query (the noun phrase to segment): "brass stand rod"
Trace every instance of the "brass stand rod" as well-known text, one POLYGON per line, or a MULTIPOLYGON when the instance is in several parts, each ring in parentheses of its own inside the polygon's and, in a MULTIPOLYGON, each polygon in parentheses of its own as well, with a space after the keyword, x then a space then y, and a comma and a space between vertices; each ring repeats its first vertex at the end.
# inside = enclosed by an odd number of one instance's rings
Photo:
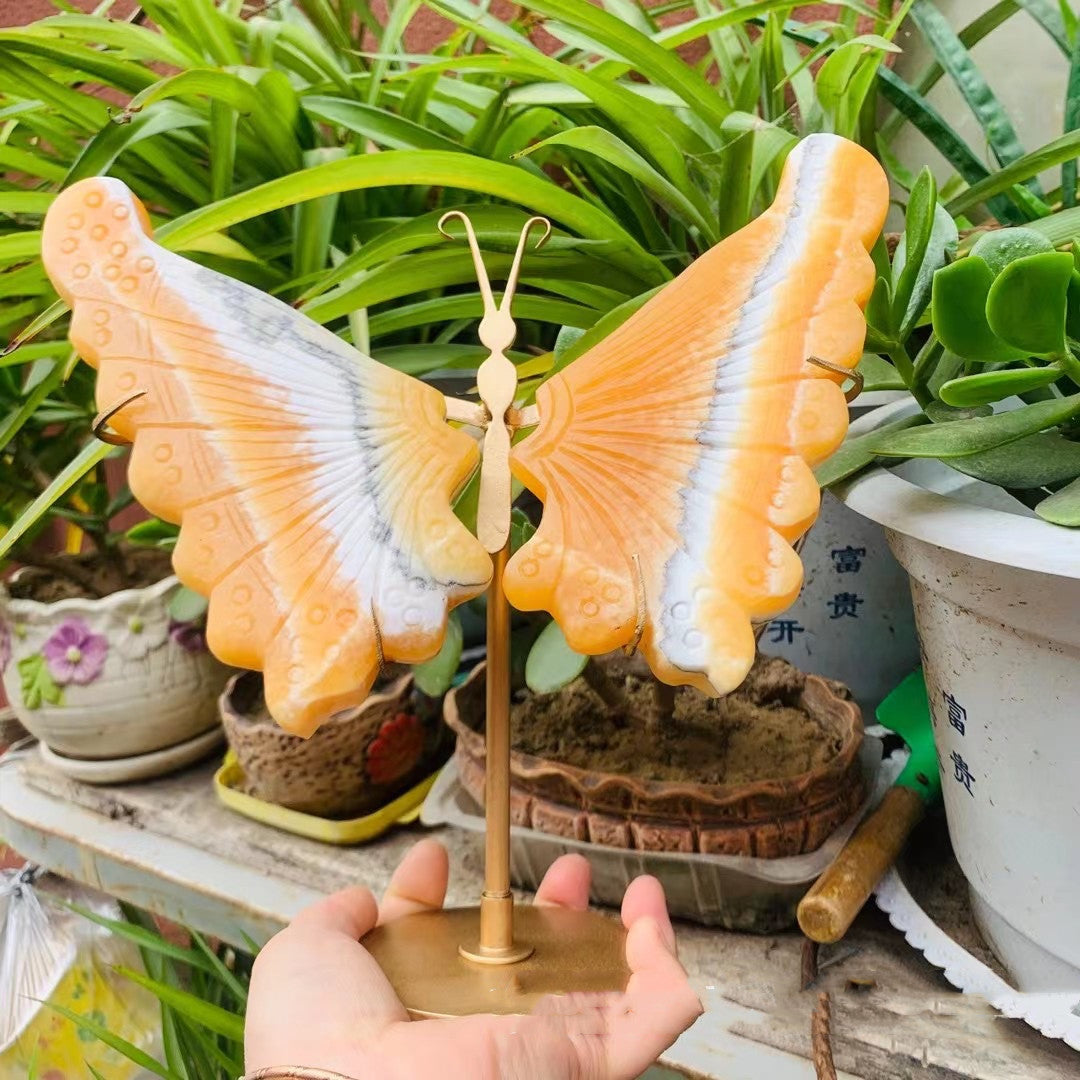
POLYGON ((510 609, 502 589, 502 581, 509 555, 508 544, 494 555, 494 571, 487 602, 486 739, 486 815, 485 886, 481 901, 480 947, 485 952, 500 953, 513 947, 513 902, 510 890, 509 846, 510 840, 509 790, 510 784, 510 743, 509 720, 510 694, 510 609))

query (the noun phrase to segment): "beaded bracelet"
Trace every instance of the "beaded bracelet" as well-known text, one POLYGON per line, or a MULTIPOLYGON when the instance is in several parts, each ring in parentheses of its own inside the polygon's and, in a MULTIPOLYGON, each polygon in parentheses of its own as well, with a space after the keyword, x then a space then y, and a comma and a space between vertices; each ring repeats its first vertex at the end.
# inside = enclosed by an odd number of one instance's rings
POLYGON ((323 1070, 300 1067, 288 1067, 279 1066, 260 1069, 244 1076, 239 1080, 353 1080, 343 1075, 323 1070))

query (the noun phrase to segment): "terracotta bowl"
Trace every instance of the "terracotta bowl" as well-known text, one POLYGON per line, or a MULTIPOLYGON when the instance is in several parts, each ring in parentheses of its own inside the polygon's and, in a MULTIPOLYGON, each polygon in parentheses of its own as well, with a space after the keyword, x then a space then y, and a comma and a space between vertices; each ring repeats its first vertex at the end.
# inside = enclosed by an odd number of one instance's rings
POLYGON ((243 672, 230 679, 218 703, 228 742, 245 774, 244 791, 260 799, 308 814, 330 818, 351 818, 370 813, 394 799, 445 762, 449 748, 439 721, 437 702, 426 710, 414 699, 412 675, 403 675, 382 691, 370 695, 361 705, 332 716, 306 741, 283 730, 265 715, 261 673, 243 672))
MULTIPOLYGON (((808 676, 799 705, 840 737, 841 749, 828 763, 797 776, 729 785, 647 780, 632 776, 592 771, 515 751, 511 753, 511 823, 560 836, 616 847, 658 851, 676 851, 778 858, 814 851, 863 803, 864 783, 858 758, 864 728, 857 704, 843 698, 823 680, 813 675, 808 676)), ((455 756, 463 785, 483 805, 486 756, 482 709, 484 669, 480 664, 461 687, 446 695, 443 718, 457 736, 455 756)))

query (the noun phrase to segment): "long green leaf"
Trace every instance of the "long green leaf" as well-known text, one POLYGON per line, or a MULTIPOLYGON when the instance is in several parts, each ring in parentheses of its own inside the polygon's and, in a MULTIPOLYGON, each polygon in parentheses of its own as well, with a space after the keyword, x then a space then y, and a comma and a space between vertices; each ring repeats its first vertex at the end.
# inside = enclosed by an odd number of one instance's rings
POLYGON ((611 132, 597 126, 581 126, 554 135, 522 152, 531 154, 549 146, 566 146, 593 154, 630 175, 652 193, 660 204, 682 217, 690 224, 699 230, 709 247, 719 239, 714 226, 706 215, 706 209, 693 189, 680 190, 628 145, 611 132))
MULTIPOLYGON (((477 320, 483 315, 483 298, 479 292, 430 298, 413 304, 395 305, 370 317, 370 335, 374 339, 418 326, 429 327, 436 323, 458 319, 477 320)), ((596 309, 547 296, 519 293, 514 302, 514 314, 517 321, 536 320, 559 326, 566 325, 583 328, 591 327, 602 314, 596 309)))
POLYGON ((885 456, 949 458, 993 449, 1068 421, 1080 414, 1080 393, 1069 397, 1036 403, 990 416, 936 424, 919 430, 880 435, 872 444, 874 454, 885 456))
POLYGON ((877 455, 872 448, 876 440, 883 434, 902 431, 928 422, 926 417, 920 413, 885 426, 875 431, 865 435, 850 437, 827 459, 814 470, 816 479, 823 489, 850 477, 875 461, 877 455))
POLYGON ((194 995, 124 967, 118 967, 117 971, 126 978, 152 993, 161 1003, 171 1008, 184 1017, 213 1032, 236 1042, 243 1042, 244 1017, 202 1000, 194 995))
POLYGON ((108 123, 88 142, 80 155, 73 161, 63 182, 64 187, 86 177, 105 174, 125 150, 146 139, 185 128, 205 125, 205 119, 187 107, 175 102, 162 102, 157 107, 132 117, 129 123, 108 123))
POLYGON ((45 1007, 63 1016, 79 1028, 114 1050, 127 1060, 145 1069, 164 1080, 183 1080, 178 1075, 133 1044, 113 1034, 105 1027, 88 1016, 79 1014, 63 1006, 49 1002, 45 1007))
POLYGON ((1067 439, 1057 433, 1039 433, 985 452, 948 459, 948 464, 954 469, 982 480, 1009 489, 1031 489, 1064 482, 1080 476, 1080 444, 1067 439))
POLYGON ((37 230, 29 231, 15 232, 0 236, 0 263, 8 264, 34 257, 40 253, 41 247, 41 232, 37 230))
POLYGON ((416 123, 381 107, 338 97, 311 95, 302 98, 302 108, 311 116, 326 123, 343 127, 389 149, 422 149, 467 152, 466 147, 424 125, 416 123))
POLYGON ((613 15, 582 0, 529 0, 529 9, 552 18, 556 18, 588 35, 596 41, 612 49, 650 79, 673 90, 687 105, 699 113, 706 121, 719 126, 729 111, 714 88, 692 68, 642 33, 613 15))
MULTIPOLYGON (((972 59, 966 48, 933 0, 916 0, 911 9, 911 17, 958 88, 981 126, 991 149, 1000 164, 1006 165, 1022 157, 1024 151, 1007 113, 972 59)), ((1033 181, 1032 190, 1041 195, 1041 188, 1033 181)))
POLYGON ((160 935, 143 927, 122 919, 112 919, 98 914, 86 908, 59 898, 50 896, 51 901, 78 914, 83 918, 107 930, 113 935, 131 942, 140 948, 193 967, 197 967, 209 971, 214 970, 209 962, 196 951, 171 943, 160 935))
POLYGON ((954 217, 964 214, 983 203, 1047 169, 1076 157, 1080 151, 1080 130, 1074 130, 1050 142, 976 183, 949 201, 946 207, 954 217))
POLYGON ((503 198, 553 219, 589 238, 614 241, 611 259, 622 267, 658 282, 671 276, 656 257, 646 252, 625 229, 602 210, 516 167, 459 154, 437 151, 389 151, 321 164, 266 183, 178 218, 158 231, 158 238, 173 250, 209 233, 219 231, 276 209, 332 193, 397 185, 444 185, 503 198))
MULTIPOLYGON (((1069 75, 1066 90, 1064 117, 1064 128, 1066 133, 1080 129, 1080 32, 1078 32, 1071 53, 1069 75)), ((1061 178, 1062 188, 1062 199, 1064 207, 1075 207, 1077 199, 1077 163, 1075 159, 1069 159, 1062 164, 1061 178)))
MULTIPOLYGON (((482 15, 480 10, 466 0, 432 0, 433 5, 443 14, 483 35, 485 40, 523 63, 534 79, 547 79, 580 95, 585 103, 592 103, 612 120, 630 140, 678 185, 688 176, 685 155, 692 148, 703 148, 702 141, 685 124, 679 114, 641 97, 630 87, 593 76, 588 72, 546 56, 527 40, 513 34, 499 21, 482 15)), ((454 64, 459 67, 466 61, 457 59, 454 64)), ((479 58, 469 64, 492 58, 479 58)))
POLYGON ((192 929, 190 933, 193 941, 207 963, 209 963, 216 976, 241 1005, 245 1005, 248 998, 248 992, 236 976, 199 933, 192 929))
POLYGON ((8 555, 17 541, 33 527, 63 495, 94 467, 114 451, 114 447, 92 439, 67 466, 59 472, 41 494, 19 516, 6 533, 0 536, 0 560, 8 555))

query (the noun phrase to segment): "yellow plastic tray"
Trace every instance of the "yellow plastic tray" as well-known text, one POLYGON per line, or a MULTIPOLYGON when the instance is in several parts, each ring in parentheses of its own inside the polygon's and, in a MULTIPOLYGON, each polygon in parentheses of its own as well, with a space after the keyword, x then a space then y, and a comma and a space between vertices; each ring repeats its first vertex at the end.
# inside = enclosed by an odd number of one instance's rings
POLYGON ((214 776, 215 790, 220 801, 230 809, 262 823, 291 833, 331 844, 353 845, 373 840, 394 826, 413 823, 419 816, 421 805, 438 775, 437 771, 387 805, 369 815, 349 820, 327 819, 293 810, 261 800, 240 790, 245 774, 231 750, 214 776))

